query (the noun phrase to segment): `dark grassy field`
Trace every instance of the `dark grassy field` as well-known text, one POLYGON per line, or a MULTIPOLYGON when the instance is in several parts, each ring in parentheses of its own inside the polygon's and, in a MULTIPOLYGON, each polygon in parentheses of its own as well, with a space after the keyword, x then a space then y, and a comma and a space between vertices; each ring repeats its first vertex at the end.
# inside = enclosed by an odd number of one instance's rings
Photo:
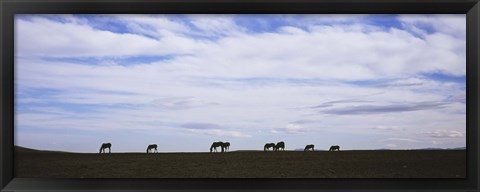
POLYGON ((307 152, 299 151, 270 152, 256 151, 244 151, 221 153, 159 153, 155 154, 129 153, 91 154, 38 151, 16 147, 15 158, 15 177, 26 178, 464 178, 466 174, 466 150, 397 150, 347 151, 332 152, 324 151, 307 152))

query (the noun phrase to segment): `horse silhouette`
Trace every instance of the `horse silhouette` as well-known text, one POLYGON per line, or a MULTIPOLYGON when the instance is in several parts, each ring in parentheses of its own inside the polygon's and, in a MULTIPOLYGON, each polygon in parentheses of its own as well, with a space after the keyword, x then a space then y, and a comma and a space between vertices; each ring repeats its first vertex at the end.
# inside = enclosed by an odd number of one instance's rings
POLYGON ((314 145, 313 144, 309 144, 308 146, 307 144, 304 150, 305 151, 309 150, 310 148, 313 152, 314 150, 314 145))
POLYGON ((284 151, 285 145, 286 144, 282 141, 280 142, 279 142, 275 145, 274 149, 275 151, 279 151, 279 149, 283 149, 281 150, 284 151))
POLYGON ((336 145, 332 145, 329 150, 330 151, 340 151, 340 146, 336 145))
POLYGON ((152 144, 148 145, 146 152, 146 153, 153 152, 157 152, 158 153, 157 149, 157 145, 155 144, 152 144))
POLYGON ((222 146, 225 150, 225 152, 229 151, 230 143, 228 142, 223 143, 223 146, 222 146))
POLYGON ((224 143, 220 141, 218 142, 213 142, 210 148, 210 152, 217 152, 217 147, 221 147, 221 152, 224 152, 224 143))
POLYGON ((103 143, 100 148, 99 153, 103 153, 101 152, 105 153, 105 149, 108 148, 109 149, 109 153, 111 153, 111 143, 103 143))
POLYGON ((275 143, 268 143, 264 145, 264 151, 266 151, 270 148, 272 148, 272 150, 275 150, 275 143))

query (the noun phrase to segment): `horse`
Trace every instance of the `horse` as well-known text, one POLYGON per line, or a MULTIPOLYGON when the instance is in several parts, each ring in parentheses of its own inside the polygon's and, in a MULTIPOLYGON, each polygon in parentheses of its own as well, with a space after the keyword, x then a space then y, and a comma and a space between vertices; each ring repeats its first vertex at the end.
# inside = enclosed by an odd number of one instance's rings
POLYGON ((217 152, 217 147, 221 147, 221 151, 224 152, 224 143, 220 141, 218 142, 213 142, 210 148, 210 152, 217 152))
POLYGON ((304 150, 305 151, 309 150, 310 148, 313 152, 314 150, 314 145, 313 144, 309 144, 308 146, 307 144, 304 150))
POLYGON ((274 150, 277 151, 278 151, 281 147, 282 151, 284 151, 285 145, 286 144, 282 141, 280 142, 279 142, 275 145, 274 150))
POLYGON ((265 143, 264 150, 265 151, 266 151, 270 148, 272 148, 272 150, 275 150, 275 143, 267 143, 266 145, 265 143))
POLYGON ((224 144, 223 142, 222 150, 222 152, 224 148, 226 153, 228 150, 229 152, 230 143, 229 142, 225 142, 224 144))
POLYGON ((330 151, 340 151, 340 146, 336 145, 332 145, 329 150, 330 151))
POLYGON ((105 149, 108 148, 109 149, 109 153, 111 153, 111 143, 103 143, 100 148, 99 153, 102 153, 102 150, 104 154, 105 153, 105 149))
POLYGON ((157 149, 157 145, 155 144, 152 144, 148 145, 146 152, 147 153, 151 152, 153 149, 153 152, 157 152, 158 153, 157 149))

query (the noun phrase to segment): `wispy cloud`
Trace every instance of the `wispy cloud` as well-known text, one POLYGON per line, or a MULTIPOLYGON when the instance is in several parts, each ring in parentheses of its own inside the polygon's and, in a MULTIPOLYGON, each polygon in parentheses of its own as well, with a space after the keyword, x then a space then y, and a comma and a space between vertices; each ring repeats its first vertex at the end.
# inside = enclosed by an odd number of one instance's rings
POLYGON ((417 140, 408 138, 388 138, 381 141, 386 142, 406 142, 411 143, 418 142, 417 140))
POLYGON ((218 103, 214 102, 209 102, 193 97, 172 97, 168 98, 156 99, 152 101, 155 106, 162 108, 171 110, 180 109, 187 109, 191 108, 207 106, 218 105, 218 103))
POLYGON ((204 129, 206 130, 200 129, 189 129, 190 132, 196 133, 200 133, 206 135, 214 136, 219 137, 224 137, 243 138, 250 138, 253 136, 248 134, 247 134, 237 131, 226 130, 218 129, 204 129))
POLYGON ((437 130, 433 131, 425 131, 420 133, 423 134, 424 134, 430 137, 439 138, 459 138, 464 137, 464 134, 462 132, 450 130, 437 130))
POLYGON ((291 134, 301 134, 305 133, 309 131, 308 129, 298 124, 297 124, 289 123, 291 124, 287 124, 285 127, 281 128, 276 128, 271 131, 273 133, 291 134))
POLYGON ((299 124, 297 125, 306 124, 314 124, 323 122, 319 120, 305 119, 300 119, 302 120, 297 120, 290 123, 293 124, 299 124))
POLYGON ((179 125, 183 128, 194 129, 217 129, 221 128, 221 126, 216 124, 210 123, 187 123, 179 125))
POLYGON ((375 86, 377 86, 382 88, 397 87, 415 87, 422 86, 426 84, 425 80, 414 78, 412 79, 402 79, 386 83, 382 83, 375 86))
POLYGON ((390 113, 407 112, 412 111, 416 111, 436 109, 443 108, 448 103, 438 102, 420 102, 416 103, 404 103, 396 104, 374 105, 368 105, 350 106, 339 108, 327 109, 319 111, 322 113, 341 115, 358 115, 369 114, 390 113))
POLYGON ((404 128, 403 128, 399 126, 389 126, 379 125, 377 126, 367 128, 370 129, 374 130, 387 131, 405 131, 408 129, 404 128))
POLYGON ((348 100, 341 100, 326 102, 316 106, 311 107, 311 108, 316 109, 321 108, 325 108, 334 106, 336 104, 340 104, 363 103, 373 103, 373 101, 362 100, 358 99, 350 99, 348 100))
POLYGON ((189 131, 189 132, 196 133, 218 137, 223 137, 244 138, 249 138, 253 136, 239 131, 233 130, 229 130, 232 128, 229 128, 222 126, 218 124, 210 123, 191 122, 189 123, 185 123, 180 125, 180 127, 185 129, 189 131))

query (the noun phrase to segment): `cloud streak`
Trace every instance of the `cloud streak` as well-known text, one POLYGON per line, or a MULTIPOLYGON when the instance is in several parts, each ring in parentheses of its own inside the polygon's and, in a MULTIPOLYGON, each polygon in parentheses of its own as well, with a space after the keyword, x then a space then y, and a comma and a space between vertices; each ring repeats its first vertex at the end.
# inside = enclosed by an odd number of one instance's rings
POLYGON ((217 129, 221 128, 221 126, 216 124, 210 123, 188 123, 180 125, 182 128, 193 129, 217 129))
POLYGON ((218 105, 218 103, 212 102, 203 101, 203 100, 193 97, 173 97, 175 98, 170 98, 156 99, 152 101, 154 105, 164 109, 176 110, 179 109, 188 109, 198 107, 210 106, 214 105, 218 105))
POLYGON ((421 133, 424 134, 434 138, 459 138, 464 137, 464 134, 462 132, 449 130, 437 130, 433 131, 423 132, 421 133))
POLYGON ((303 134, 308 132, 309 130, 301 125, 297 124, 290 123, 285 126, 286 127, 280 128, 276 128, 271 131, 273 133, 293 134, 303 134))
POLYGON ((415 103, 409 103, 395 104, 375 105, 371 105, 349 106, 340 108, 328 109, 319 111, 322 113, 341 115, 357 115, 372 114, 395 113, 404 112, 417 111, 437 109, 444 108, 447 103, 437 102, 419 102, 415 103))

